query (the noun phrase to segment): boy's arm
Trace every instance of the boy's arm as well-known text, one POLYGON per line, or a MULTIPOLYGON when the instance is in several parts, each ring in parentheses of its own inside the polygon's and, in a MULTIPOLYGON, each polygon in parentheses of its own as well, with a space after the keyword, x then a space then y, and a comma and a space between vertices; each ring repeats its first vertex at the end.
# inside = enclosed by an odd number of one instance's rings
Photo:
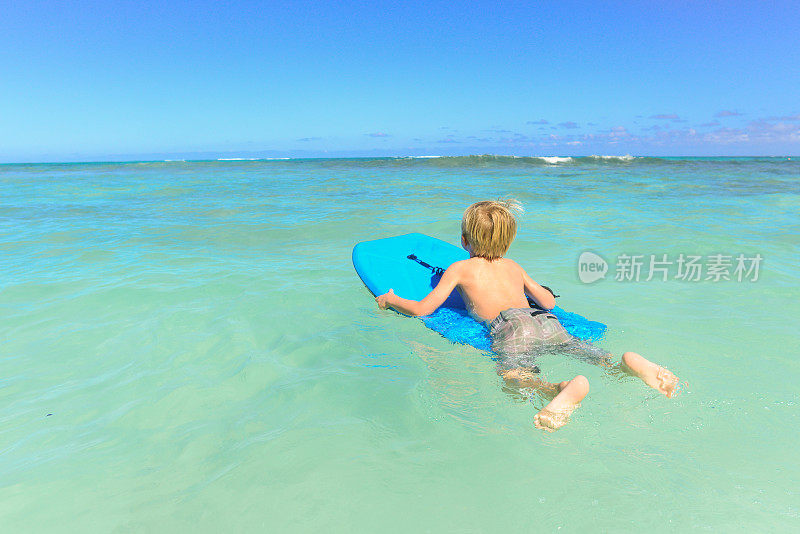
POLYGON ((436 286, 425 298, 420 301, 405 299, 394 294, 391 288, 388 293, 379 296, 375 298, 380 308, 384 309, 391 307, 405 315, 416 316, 430 315, 444 302, 455 288, 459 280, 459 268, 457 264, 453 264, 444 272, 439 282, 436 286))
POLYGON ((535 301, 541 307, 546 310, 552 310, 555 306, 555 299, 553 294, 531 279, 524 269, 521 269, 522 271, 525 293, 535 301))

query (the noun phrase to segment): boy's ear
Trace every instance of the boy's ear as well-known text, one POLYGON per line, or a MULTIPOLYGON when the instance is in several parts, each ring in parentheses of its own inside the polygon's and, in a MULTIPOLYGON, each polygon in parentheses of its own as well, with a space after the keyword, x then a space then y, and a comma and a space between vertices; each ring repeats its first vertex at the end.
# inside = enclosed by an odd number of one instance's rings
POLYGON ((472 255, 472 251, 467 240, 465 235, 462 234, 461 239, 461 244, 463 249, 471 253, 472 255))

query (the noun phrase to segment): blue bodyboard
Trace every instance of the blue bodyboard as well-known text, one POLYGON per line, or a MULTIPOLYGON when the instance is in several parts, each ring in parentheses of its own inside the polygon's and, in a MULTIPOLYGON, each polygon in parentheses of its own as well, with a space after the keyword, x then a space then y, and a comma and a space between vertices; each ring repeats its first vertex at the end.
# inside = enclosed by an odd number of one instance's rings
MULTIPOLYGON (((417 233, 403 235, 359 243, 353 248, 352 259, 355 270, 369 291, 376 296, 386 293, 390 289, 403 298, 422 300, 437 284, 443 271, 453 263, 470 257, 465 250, 441 240, 417 233)), ((421 318, 425 325, 453 342, 468 344, 482 350, 490 350, 491 343, 487 327, 470 316, 458 291, 454 290, 442 306, 431 315, 421 318)), ((552 311, 570 334, 583 340, 594 341, 601 339, 606 330, 606 325, 556 307, 552 311)))

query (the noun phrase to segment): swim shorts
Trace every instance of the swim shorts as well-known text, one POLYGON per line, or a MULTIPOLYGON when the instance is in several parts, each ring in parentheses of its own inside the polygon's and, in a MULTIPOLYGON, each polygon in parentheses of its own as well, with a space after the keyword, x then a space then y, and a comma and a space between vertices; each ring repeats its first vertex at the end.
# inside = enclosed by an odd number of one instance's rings
POLYGON ((532 308, 513 308, 501 312, 489 325, 492 342, 492 351, 497 355, 498 369, 502 371, 518 368, 530 369, 534 372, 540 372, 534 361, 541 354, 565 353, 597 363, 607 362, 611 354, 606 351, 569 334, 554 315, 543 310, 532 308))

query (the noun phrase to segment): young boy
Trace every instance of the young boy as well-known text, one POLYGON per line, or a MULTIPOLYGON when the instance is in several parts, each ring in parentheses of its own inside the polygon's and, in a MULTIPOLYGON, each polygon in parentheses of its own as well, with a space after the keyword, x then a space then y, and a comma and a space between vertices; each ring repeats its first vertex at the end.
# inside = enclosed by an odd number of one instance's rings
POLYGON ((581 375, 555 385, 535 377, 539 370, 534 364, 535 356, 547 352, 578 354, 610 369, 616 369, 640 378, 648 385, 669 397, 674 393, 678 380, 674 374, 633 352, 625 352, 617 366, 611 365, 608 353, 568 334, 555 316, 547 312, 556 305, 552 294, 530 278, 516 262, 503 257, 516 235, 516 222, 512 211, 520 208, 516 201, 481 201, 470 206, 463 215, 461 245, 471 254, 469 259, 453 263, 443 274, 439 283, 422 301, 403 299, 392 291, 375 298, 381 310, 391 307, 402 313, 413 316, 430 315, 441 305, 454 289, 458 289, 471 315, 489 326, 492 339, 492 350, 499 356, 498 372, 510 386, 537 388, 552 399, 533 419, 537 428, 552 431, 566 424, 570 415, 589 391, 588 379, 581 375), (532 299, 541 309, 530 308, 526 295, 532 299))

